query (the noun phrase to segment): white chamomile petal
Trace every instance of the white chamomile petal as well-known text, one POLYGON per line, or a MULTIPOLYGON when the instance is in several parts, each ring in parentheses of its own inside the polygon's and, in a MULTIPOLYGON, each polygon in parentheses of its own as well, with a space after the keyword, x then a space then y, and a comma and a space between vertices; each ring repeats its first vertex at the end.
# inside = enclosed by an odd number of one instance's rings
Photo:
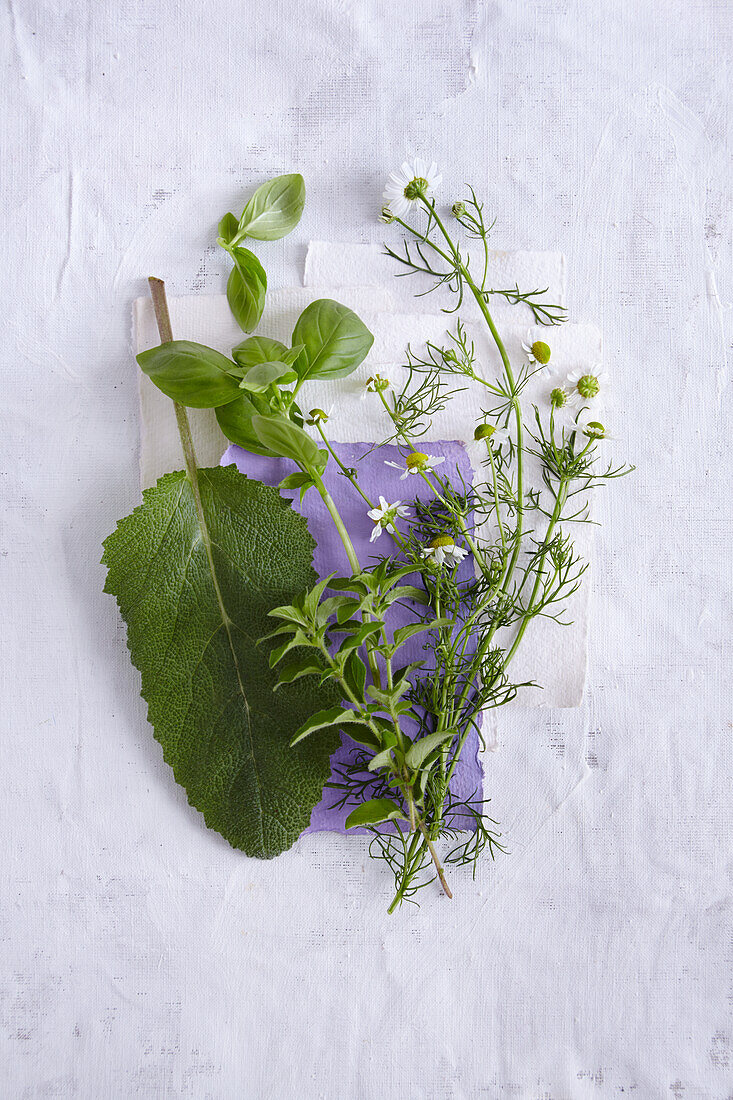
POLYGON ((532 351, 532 347, 528 345, 522 340, 522 348, 525 353, 530 364, 536 363, 536 359, 532 351))
POLYGON ((405 160, 398 171, 389 172, 382 197, 395 217, 401 217, 410 210, 411 206, 425 198, 430 198, 443 179, 435 162, 429 163, 421 158, 416 158, 411 162, 405 160))

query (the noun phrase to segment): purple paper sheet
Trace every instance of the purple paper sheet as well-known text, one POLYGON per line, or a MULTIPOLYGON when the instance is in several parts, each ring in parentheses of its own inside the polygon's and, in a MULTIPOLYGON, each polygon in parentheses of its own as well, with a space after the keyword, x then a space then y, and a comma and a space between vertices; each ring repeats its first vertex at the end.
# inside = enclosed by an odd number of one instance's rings
MULTIPOLYGON (((403 465, 399 449, 388 445, 372 451, 369 443, 337 444, 334 448, 346 467, 358 466, 360 485, 368 497, 377 502, 380 494, 391 502, 430 498, 430 490, 422 478, 413 476, 401 481, 401 471, 385 464, 389 461, 403 465)), ((366 569, 379 552, 390 553, 394 545, 387 533, 382 533, 378 542, 369 543, 374 524, 368 517, 365 503, 331 460, 324 476, 324 482, 345 522, 360 562, 366 569)), ((307 492, 301 505, 297 492, 281 491, 292 499, 294 509, 305 517, 316 543, 313 565, 320 578, 335 572, 349 576, 351 572, 341 540, 320 498, 315 491, 307 492)), ((221 465, 234 464, 245 475, 274 487, 297 468, 290 460, 259 456, 232 444, 221 458, 221 465)), ((479 736, 471 729, 450 785, 452 795, 459 800, 481 799, 483 772, 478 760, 479 736)), ((341 792, 326 787, 321 801, 314 809, 306 832, 325 831, 345 832, 344 822, 353 806, 335 807, 341 792)), ((449 476, 457 469, 467 486, 473 482, 473 471, 464 446, 457 442, 435 442, 426 447, 430 455, 446 458, 440 472, 449 476)), ((346 737, 331 758, 332 776, 359 746, 346 737)), ((400 655, 400 664, 426 657, 419 635, 405 646, 400 655)), ((391 625, 400 626, 415 620, 405 611, 396 607, 391 625)), ((458 578, 470 577, 474 561, 469 555, 459 567, 458 578)), ((465 818, 465 825, 470 828, 471 818, 465 818)))

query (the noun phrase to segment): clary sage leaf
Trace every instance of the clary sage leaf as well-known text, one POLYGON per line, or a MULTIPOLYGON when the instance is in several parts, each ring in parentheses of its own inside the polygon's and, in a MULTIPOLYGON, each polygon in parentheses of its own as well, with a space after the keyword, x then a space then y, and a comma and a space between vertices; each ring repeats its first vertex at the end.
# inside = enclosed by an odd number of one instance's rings
POLYGON ((301 379, 332 379, 348 376, 362 363, 373 343, 373 335, 355 313, 346 307, 330 299, 320 299, 307 306, 296 323, 292 339, 293 345, 301 344, 304 348, 294 365, 301 379))
POLYGON ((250 333, 258 324, 264 308, 267 285, 266 272, 255 255, 247 249, 237 246, 228 249, 235 265, 230 274, 227 285, 227 298, 234 317, 242 330, 250 333))
POLYGON ((177 780, 186 790, 190 804, 203 813, 206 824, 251 856, 270 859, 291 846, 308 823, 329 773, 329 758, 339 741, 336 730, 323 728, 293 749, 291 739, 308 717, 338 702, 339 692, 332 684, 320 685, 318 676, 308 676, 274 690, 279 678, 267 659, 273 643, 256 644, 271 629, 270 609, 301 594, 316 582, 311 562, 314 544, 306 523, 274 489, 244 477, 233 467, 198 469, 195 486, 183 471, 167 474, 143 494, 143 503, 105 540, 103 562, 109 568, 105 590, 115 596, 128 629, 128 648, 142 678, 142 692, 154 731, 177 780))
POLYGON ((175 401, 192 408, 208 408, 220 406, 240 396, 239 380, 227 372, 233 366, 232 362, 219 352, 204 345, 189 341, 177 340, 161 344, 137 355, 137 361, 143 371, 163 393, 175 401))
POLYGON ((294 229, 301 217, 305 201, 305 184, 301 174, 286 174, 274 178, 258 188, 246 205, 239 222, 239 235, 261 240, 275 240, 284 237, 294 229))

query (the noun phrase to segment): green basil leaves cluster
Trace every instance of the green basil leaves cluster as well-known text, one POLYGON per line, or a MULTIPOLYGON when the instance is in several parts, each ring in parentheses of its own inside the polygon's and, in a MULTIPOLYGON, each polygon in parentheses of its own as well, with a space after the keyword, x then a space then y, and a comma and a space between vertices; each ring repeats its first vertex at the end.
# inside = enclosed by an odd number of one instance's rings
POLYGON ((259 322, 263 311, 267 286, 266 274, 257 257, 241 244, 246 238, 268 241, 280 239, 292 231, 299 222, 305 204, 305 184, 301 174, 287 174, 276 177, 259 187, 247 203, 239 220, 231 213, 226 214, 219 224, 218 244, 230 254, 234 264, 227 286, 227 296, 233 315, 244 332, 252 332, 259 322))
MULTIPOLYGON (((297 401, 298 392, 305 381, 330 380, 347 376, 359 366, 372 347, 373 335, 354 312, 329 298, 308 304, 295 324, 290 346, 265 336, 252 335, 232 349, 232 359, 204 345, 182 340, 168 342, 137 355, 139 366, 164 394, 186 407, 215 409, 218 424, 226 437, 243 448, 262 455, 289 458, 305 469, 323 470, 327 456, 303 429, 304 417, 297 401)), ((237 322, 249 334, 259 323, 264 308, 267 286, 267 276, 258 258, 241 243, 246 239, 275 240, 287 235, 299 222, 305 199, 305 184, 299 173, 276 177, 255 190, 239 219, 229 212, 220 220, 218 242, 230 255, 234 264, 227 286, 228 301, 237 322)))

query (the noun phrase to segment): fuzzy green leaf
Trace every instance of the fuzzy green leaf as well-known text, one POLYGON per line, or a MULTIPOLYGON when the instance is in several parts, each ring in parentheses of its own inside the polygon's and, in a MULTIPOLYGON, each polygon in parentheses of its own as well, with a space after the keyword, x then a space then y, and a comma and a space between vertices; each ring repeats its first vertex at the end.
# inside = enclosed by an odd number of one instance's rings
POLYGON ((300 726, 290 743, 294 745, 318 731, 328 728, 349 729, 354 726, 361 726, 365 724, 352 709, 335 706, 320 711, 312 715, 300 726))
POLYGON ((452 741, 456 735, 455 731, 441 731, 424 736, 412 744, 406 755, 406 762, 410 768, 416 769, 420 767, 433 750, 445 743, 452 741))
POLYGON ((190 804, 202 812, 207 824, 249 855, 268 859, 291 846, 305 827, 329 774, 329 758, 339 741, 335 730, 321 730, 295 749, 289 746, 294 733, 313 713, 338 701, 338 690, 309 676, 273 692, 278 677, 267 662, 273 643, 256 644, 272 625, 269 609, 292 601, 317 580, 311 564, 314 542, 304 521, 274 489, 248 479, 231 467, 198 470, 200 509, 190 481, 182 471, 167 474, 143 494, 143 503, 105 540, 103 561, 109 569, 105 589, 115 596, 127 625, 130 654, 142 677, 142 693, 155 734, 178 782, 186 788, 190 804))
POLYGON ((391 820, 404 818, 404 814, 400 807, 390 799, 382 798, 366 801, 356 808, 346 819, 344 826, 348 829, 361 826, 376 825, 391 820))

